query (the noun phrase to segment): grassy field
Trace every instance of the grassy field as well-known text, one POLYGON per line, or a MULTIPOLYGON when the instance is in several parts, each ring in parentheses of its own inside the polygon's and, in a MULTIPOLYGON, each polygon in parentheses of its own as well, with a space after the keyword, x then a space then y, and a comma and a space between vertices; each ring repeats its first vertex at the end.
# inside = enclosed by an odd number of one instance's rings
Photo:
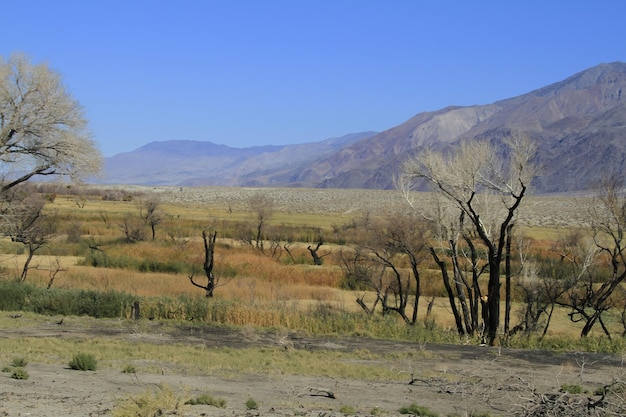
MULTIPOLYGON (((114 290, 145 298, 142 303, 144 313, 155 317, 182 320, 189 319, 177 305, 179 297, 202 297, 202 291, 191 285, 188 277, 191 265, 201 266, 203 254, 201 232, 205 229, 218 230, 218 240, 215 255, 215 273, 220 279, 214 300, 205 302, 229 302, 229 324, 269 327, 276 326, 296 326, 305 319, 286 320, 284 312, 305 317, 330 311, 365 316, 356 302, 358 296, 371 303, 375 296, 365 291, 348 291, 341 286, 344 275, 338 253, 368 232, 363 219, 371 222, 393 215, 394 210, 409 206, 397 191, 365 190, 267 189, 204 187, 193 188, 161 187, 96 187, 76 194, 58 194, 46 205, 46 212, 58 218, 58 235, 36 256, 27 281, 39 287, 49 284, 55 264, 59 272, 54 278, 53 288, 107 291, 114 290), (158 198, 160 221, 156 228, 156 239, 151 240, 147 229, 144 241, 129 243, 124 237, 122 224, 126 221, 139 219, 143 202, 158 198), (261 193, 272 201, 272 211, 265 228, 278 237, 276 242, 266 241, 263 252, 246 243, 240 235, 253 233, 256 220, 255 208, 249 205, 250 198, 261 193), (319 251, 324 261, 323 266, 314 266, 307 247, 315 242, 324 235, 324 244, 319 251), (105 267, 95 267, 88 262, 95 258, 106 263, 105 267), (119 198, 113 199, 102 197, 116 192, 119 198), (70 239, 73 230, 77 229, 80 237, 70 239), (283 249, 288 243, 292 256, 283 249), (170 303, 164 314, 163 303, 170 303)), ((559 238, 585 226, 586 205, 591 201, 585 198, 551 196, 547 197, 529 197, 520 211, 518 226, 539 250, 548 250, 559 238)), ((425 319, 428 300, 433 299, 432 320, 444 331, 454 332, 454 324, 439 273, 432 267, 423 273, 422 282, 423 295, 418 316, 425 319)), ((19 273, 24 261, 23 247, 5 240, 0 258, 4 279, 11 279, 19 273)), ((565 311, 559 310, 554 316, 550 331, 551 335, 575 337, 582 325, 570 323, 565 311)), ((413 195, 418 210, 426 210, 434 204, 431 193, 413 195)), ((619 328, 619 320, 617 316, 608 321, 613 329, 619 328)), ((120 315, 130 316, 130 309, 126 308, 120 315)), ((306 330, 311 331, 315 326, 308 322, 306 330)))

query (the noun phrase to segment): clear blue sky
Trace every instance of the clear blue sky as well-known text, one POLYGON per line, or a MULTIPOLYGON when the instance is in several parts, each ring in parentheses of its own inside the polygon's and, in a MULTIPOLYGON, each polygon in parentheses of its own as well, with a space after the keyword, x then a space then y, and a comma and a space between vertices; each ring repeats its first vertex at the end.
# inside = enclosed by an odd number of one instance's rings
POLYGON ((626 61, 626 0, 458 1, 426 0, 246 0, 163 0, 34 0, 3 2, 1 9, 0 56, 23 51, 35 62, 46 62, 63 75, 66 87, 84 107, 94 136, 105 156, 130 151, 152 141, 189 139, 215 142, 235 147, 310 142, 366 130, 382 131, 399 124, 418 113, 453 105, 486 104, 536 89, 603 62, 626 61))

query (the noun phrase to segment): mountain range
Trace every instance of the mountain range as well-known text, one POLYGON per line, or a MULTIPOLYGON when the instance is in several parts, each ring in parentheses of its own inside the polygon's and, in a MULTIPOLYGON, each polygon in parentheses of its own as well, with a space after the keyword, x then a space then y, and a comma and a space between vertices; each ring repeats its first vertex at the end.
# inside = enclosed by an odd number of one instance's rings
POLYGON ((484 137, 497 145, 513 131, 524 133, 538 142, 537 162, 544 168, 533 185, 535 193, 564 193, 588 189, 594 182, 601 178, 607 167, 626 173, 626 63, 617 62, 595 66, 561 81, 519 96, 484 105, 464 106, 451 106, 432 112, 422 112, 403 123, 382 132, 361 132, 304 144, 235 148, 204 141, 176 140, 149 143, 133 151, 106 158, 103 177, 97 182, 111 184, 198 186, 207 185, 261 187, 393 188, 392 179, 406 158, 426 148, 443 149, 456 146, 461 141, 484 137))

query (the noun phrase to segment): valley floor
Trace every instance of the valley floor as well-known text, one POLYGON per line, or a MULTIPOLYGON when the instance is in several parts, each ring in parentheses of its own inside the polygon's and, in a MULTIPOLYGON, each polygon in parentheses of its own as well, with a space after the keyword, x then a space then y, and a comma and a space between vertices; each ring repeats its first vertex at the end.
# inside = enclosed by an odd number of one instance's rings
POLYGON ((623 358, 615 355, 580 353, 554 353, 456 345, 435 345, 345 337, 330 338, 308 337, 290 334, 285 337, 249 329, 236 330, 208 327, 165 326, 155 322, 146 322, 138 333, 136 323, 121 321, 113 325, 89 326, 74 324, 72 318, 67 318, 61 326, 52 321, 35 325, 0 330, 0 350, 9 339, 50 338, 68 338, 82 340, 99 337, 156 344, 178 344, 201 345, 208 349, 223 347, 266 347, 269 355, 290 355, 306 349, 364 352, 362 361, 376 360, 402 376, 396 381, 367 380, 301 375, 296 371, 290 374, 240 373, 213 375, 209 372, 190 372, 166 362, 151 363, 150 368, 160 372, 128 374, 120 372, 125 361, 91 372, 70 370, 65 364, 29 363, 26 368, 30 377, 26 380, 15 380, 6 372, 0 373, 0 416, 76 416, 110 416, 119 400, 165 386, 194 398, 205 393, 226 400, 226 409, 203 405, 184 406, 183 416, 288 416, 329 417, 347 414, 392 416, 399 414, 399 408, 415 404, 426 407, 442 416, 458 415, 512 416, 533 405, 539 394, 562 395, 558 389, 567 384, 581 386, 586 392, 571 396, 570 401, 586 401, 597 388, 624 376, 623 358), (259 405, 258 409, 248 411, 245 402, 252 397, 259 405), (398 352, 419 351, 410 362, 398 352), (376 359, 371 359, 367 352, 377 353, 376 359))

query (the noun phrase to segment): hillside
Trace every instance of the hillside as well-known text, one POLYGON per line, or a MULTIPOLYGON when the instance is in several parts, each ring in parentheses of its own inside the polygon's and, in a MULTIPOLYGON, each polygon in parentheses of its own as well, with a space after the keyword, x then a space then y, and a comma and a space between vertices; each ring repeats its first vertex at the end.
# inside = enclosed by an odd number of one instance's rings
POLYGON ((497 141, 513 130, 523 132, 536 139, 539 147, 538 160, 544 167, 543 173, 534 184, 535 192, 569 192, 588 188, 592 182, 600 178, 605 167, 624 170, 626 157, 626 63, 599 64, 564 80, 519 96, 484 105, 468 106, 451 106, 437 111, 420 113, 403 123, 380 133, 366 132, 302 145, 262 146, 240 149, 205 142, 183 141, 155 142, 131 152, 108 158, 105 167, 105 182, 151 185, 293 186, 345 188, 391 188, 393 178, 405 158, 425 147, 445 147, 472 138, 488 138, 497 141))

